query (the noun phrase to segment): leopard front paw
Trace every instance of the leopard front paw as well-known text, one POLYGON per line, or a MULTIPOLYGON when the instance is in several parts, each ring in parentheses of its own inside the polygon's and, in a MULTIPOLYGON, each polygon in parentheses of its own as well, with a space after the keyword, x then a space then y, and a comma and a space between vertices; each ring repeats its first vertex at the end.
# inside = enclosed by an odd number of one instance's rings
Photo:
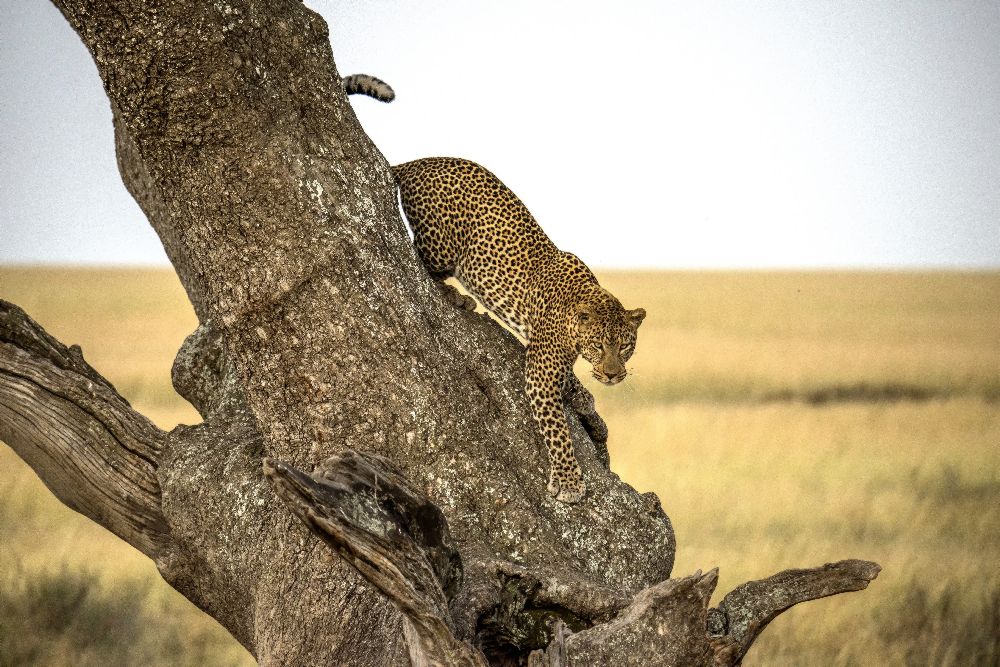
POLYGON ((579 502, 586 495, 586 486, 582 478, 582 473, 578 472, 575 477, 560 479, 554 475, 550 475, 550 479, 547 487, 548 493, 559 501, 564 503, 571 504, 579 502))
POLYGON ((586 488, 584 483, 580 482, 578 490, 574 490, 562 489, 556 497, 558 501, 569 504, 573 504, 582 500, 586 493, 586 488))

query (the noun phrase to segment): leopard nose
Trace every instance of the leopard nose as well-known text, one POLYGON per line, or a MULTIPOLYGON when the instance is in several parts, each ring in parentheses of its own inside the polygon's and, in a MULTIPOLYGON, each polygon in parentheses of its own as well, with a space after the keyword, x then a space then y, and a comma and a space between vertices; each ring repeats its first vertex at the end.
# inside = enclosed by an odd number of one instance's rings
POLYGON ((623 368, 621 371, 613 374, 609 374, 595 370, 593 376, 603 384, 610 386, 620 383, 626 377, 627 373, 623 368))
POLYGON ((626 376, 626 370, 623 364, 616 358, 612 355, 607 355, 601 365, 601 372, 608 380, 607 384, 614 384, 621 381, 626 376))
POLYGON ((627 374, 627 371, 623 369, 622 371, 614 375, 608 376, 608 384, 613 385, 619 383, 624 380, 627 374))

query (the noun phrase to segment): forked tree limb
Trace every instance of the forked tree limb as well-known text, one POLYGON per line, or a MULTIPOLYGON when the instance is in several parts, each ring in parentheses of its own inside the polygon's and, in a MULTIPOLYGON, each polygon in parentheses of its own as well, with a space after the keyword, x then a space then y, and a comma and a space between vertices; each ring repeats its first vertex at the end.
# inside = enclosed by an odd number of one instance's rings
POLYGON ((876 578, 881 569, 879 565, 869 561, 849 559, 811 569, 792 569, 783 571, 765 579, 747 582, 739 586, 724 597, 717 608, 709 611, 709 629, 715 637, 724 637, 737 646, 731 665, 739 664, 755 639, 774 618, 796 604, 842 593, 863 590, 876 578))
MULTIPOLYGON (((402 611, 413 664, 471 667, 488 664, 482 653, 456 637, 447 602, 458 588, 462 562, 451 540, 445 516, 389 462, 378 456, 351 451, 330 460, 310 475, 287 464, 266 460, 263 468, 278 494, 298 517, 402 611)), ((839 593, 864 589, 878 574, 879 566, 868 561, 848 560, 813 569, 783 571, 764 580, 747 582, 726 595, 716 610, 707 607, 718 580, 718 571, 663 581, 640 592, 610 620, 573 633, 560 618, 551 623, 549 648, 530 653, 528 667, 558 667, 602 665, 737 666, 755 639, 772 619, 795 604, 839 593)))
POLYGON ((651 665, 692 667, 711 664, 712 648, 705 631, 704 619, 708 601, 717 583, 717 569, 703 575, 699 572, 687 577, 663 581, 638 593, 631 604, 610 621, 565 638, 565 647, 558 650, 567 656, 563 664, 556 663, 551 666, 566 667, 570 665, 615 665, 621 667, 651 665))
POLYGON ((546 650, 532 652, 528 667, 560 667, 602 665, 630 666, 659 665, 665 667, 731 667, 740 664, 753 642, 770 621, 795 604, 841 593, 863 590, 877 575, 881 568, 871 561, 846 560, 816 568, 786 570, 763 580, 746 582, 725 596, 717 609, 708 610, 708 602, 717 584, 717 571, 664 581, 637 594, 632 603, 613 620, 575 634, 560 625, 555 628, 553 641, 546 650))
POLYGON ((157 467, 166 434, 129 406, 106 379, 85 362, 78 346, 67 347, 55 339, 18 307, 0 299, 0 438, 14 449, 63 503, 94 520, 152 558, 169 536, 161 508, 157 467))

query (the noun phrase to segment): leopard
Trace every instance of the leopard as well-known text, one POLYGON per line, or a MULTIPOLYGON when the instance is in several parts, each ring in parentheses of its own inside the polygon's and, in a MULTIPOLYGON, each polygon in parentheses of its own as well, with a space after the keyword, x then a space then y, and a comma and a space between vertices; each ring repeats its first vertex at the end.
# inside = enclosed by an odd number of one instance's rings
MULTIPOLYGON (((563 503, 577 503, 585 496, 586 487, 568 426, 566 407, 573 409, 596 447, 600 462, 609 467, 607 425, 597 413, 593 396, 582 384, 572 368, 581 355, 591 366, 592 376, 605 385, 617 385, 628 373, 625 364, 635 352, 637 332, 647 313, 641 308, 626 310, 615 296, 601 287, 592 271, 578 257, 555 246, 519 198, 494 174, 474 162, 460 158, 436 157, 416 160, 392 167, 402 207, 411 229, 417 254, 432 278, 438 282, 446 299, 460 309, 475 310, 476 300, 526 342, 525 389, 534 420, 547 449, 549 464, 548 493, 563 503), (473 299, 443 281, 455 277, 473 299)), ((372 75, 356 74, 341 79, 346 95, 365 95, 386 103, 396 98, 390 85, 372 75)))
POLYGON ((638 329, 647 314, 643 308, 626 309, 617 298, 601 286, 592 271, 576 255, 560 250, 548 237, 522 202, 496 175, 471 160, 451 157, 430 157, 416 160, 392 167, 404 213, 413 234, 416 251, 431 277, 440 283, 449 301, 462 308, 474 310, 476 300, 526 342, 524 387, 536 425, 547 448, 549 463, 548 493, 563 503, 576 503, 584 497, 587 488, 573 448, 565 407, 573 407, 594 443, 603 447, 600 457, 607 466, 607 426, 595 411, 593 398, 574 373, 573 366, 580 356, 591 365, 592 376, 605 385, 615 385, 627 378, 626 364, 635 351, 638 329), (453 276, 474 300, 442 282, 453 276))

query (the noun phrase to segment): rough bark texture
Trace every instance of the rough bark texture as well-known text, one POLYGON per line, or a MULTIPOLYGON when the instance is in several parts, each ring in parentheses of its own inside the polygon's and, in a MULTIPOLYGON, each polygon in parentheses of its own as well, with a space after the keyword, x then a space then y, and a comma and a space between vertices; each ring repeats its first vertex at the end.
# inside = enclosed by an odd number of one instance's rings
POLYGON ((295 514, 403 612, 404 631, 413 665, 450 665, 456 667, 486 667, 488 661, 478 649, 455 638, 448 603, 462 585, 461 557, 452 542, 446 519, 440 510, 408 482, 393 465, 380 457, 349 452, 326 462, 311 476, 282 463, 265 460, 264 471, 295 514))
POLYGON ((166 580, 221 623, 264 664, 285 665, 526 664, 531 651, 547 649, 553 664, 650 664, 601 662, 601 645, 641 656, 667 649, 681 655, 709 656, 705 616, 713 575, 668 581, 674 558, 674 533, 655 496, 638 494, 601 464, 607 452, 595 446, 575 416, 570 424, 589 491, 580 505, 562 505, 546 495, 546 456, 523 393, 523 347, 487 318, 450 306, 422 269, 403 229, 387 165, 361 129, 342 91, 323 20, 296 0, 167 1, 54 0, 94 56, 112 106, 121 175, 166 247, 201 323, 179 352, 173 371, 174 386, 202 413, 204 423, 163 433, 133 411, 73 348, 65 348, 9 304, 0 318, 0 434, 64 501, 151 555, 166 580), (670 617, 685 623, 654 640, 648 620, 670 617), (462 584, 450 578, 450 562, 462 562, 462 584), (345 507, 357 507, 353 523, 338 519, 345 507), (311 529, 344 555, 333 558, 311 529))

